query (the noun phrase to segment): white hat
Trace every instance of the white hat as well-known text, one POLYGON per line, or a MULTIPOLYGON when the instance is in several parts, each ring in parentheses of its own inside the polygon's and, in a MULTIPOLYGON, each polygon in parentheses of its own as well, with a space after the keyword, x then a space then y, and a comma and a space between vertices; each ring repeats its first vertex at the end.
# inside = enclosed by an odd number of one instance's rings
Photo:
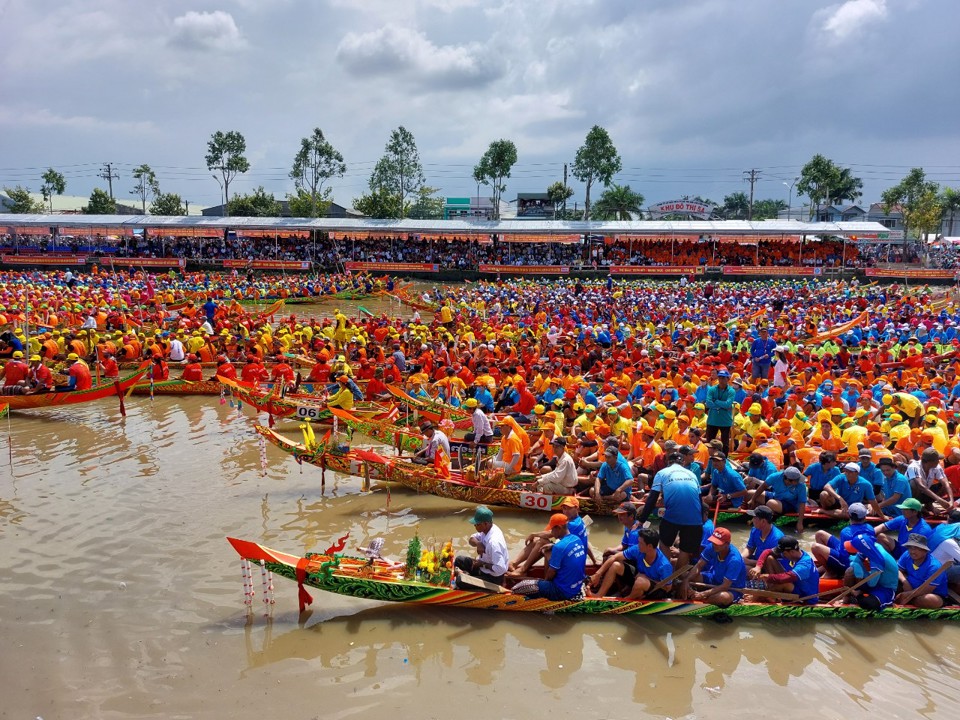
POLYGON ((843 470, 846 471, 858 472, 859 473, 861 469, 859 464, 851 462, 847 462, 843 467, 843 470))

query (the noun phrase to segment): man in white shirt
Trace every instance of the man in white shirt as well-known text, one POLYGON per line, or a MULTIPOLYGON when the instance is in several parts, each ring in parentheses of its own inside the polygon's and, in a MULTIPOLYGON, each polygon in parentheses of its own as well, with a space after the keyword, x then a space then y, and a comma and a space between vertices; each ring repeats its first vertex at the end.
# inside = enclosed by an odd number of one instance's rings
POLYGON ((472 410, 471 418, 473 429, 472 437, 469 433, 463 438, 468 441, 472 441, 475 445, 483 443, 489 443, 493 442, 494 436, 493 430, 489 419, 475 398, 469 398, 465 401, 464 405, 468 410, 472 410))
POLYGON ((558 460, 556 468, 540 476, 536 482, 537 492, 551 494, 559 494, 563 495, 574 494, 578 481, 575 461, 571 455, 565 451, 568 442, 561 436, 557 436, 551 441, 558 460))
POLYGON ((420 427, 423 433, 426 441, 421 449, 413 456, 412 461, 419 464, 434 465, 438 449, 442 448, 445 453, 447 458, 450 458, 450 445, 449 440, 445 434, 433 426, 432 422, 427 421, 420 427))
POLYGON ((951 486, 940 463, 940 456, 936 449, 928 448, 923 451, 919 460, 912 461, 908 466, 905 474, 907 479, 910 483, 913 497, 917 498, 929 510, 934 505, 939 505, 943 511, 949 511, 953 505, 954 500, 951 486))
POLYGON ((463 573, 497 585, 502 585, 509 565, 509 553, 503 534, 499 527, 493 524, 493 512, 485 506, 480 505, 470 520, 477 532, 470 537, 469 542, 470 546, 476 549, 477 557, 458 555, 454 562, 457 573, 459 587, 459 575, 463 573))
POLYGON ((178 338, 174 337, 170 344, 169 358, 173 362, 183 362, 186 356, 183 344, 178 338))

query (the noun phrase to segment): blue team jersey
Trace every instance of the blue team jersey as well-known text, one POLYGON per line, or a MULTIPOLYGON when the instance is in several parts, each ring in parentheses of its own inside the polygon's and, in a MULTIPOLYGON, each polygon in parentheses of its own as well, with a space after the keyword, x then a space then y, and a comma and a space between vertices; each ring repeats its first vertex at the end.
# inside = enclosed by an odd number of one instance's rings
POLYGON ((784 534, 778 527, 772 526, 770 531, 765 539, 762 538, 759 528, 752 527, 745 547, 750 550, 750 558, 755 559, 766 550, 771 550, 777 547, 778 541, 784 534))
POLYGON ((582 518, 578 516, 573 519, 568 521, 567 527, 569 533, 574 535, 580 539, 586 549, 588 546, 588 533, 587 528, 582 518))
MULTIPOLYGON (((600 481, 600 489, 601 495, 611 495, 626 481, 633 478, 633 474, 629 464, 620 454, 616 465, 612 468, 606 461, 602 464, 598 472, 597 476, 600 481)), ((632 486, 628 485, 624 491, 628 500, 632 492, 632 486)))
MULTIPOLYGON (((916 567, 908 552, 904 552, 898 562, 898 567, 903 573, 907 581, 913 589, 917 589, 935 572, 940 568, 941 563, 929 553, 922 564, 916 567)), ((947 573, 945 572, 936 578, 927 591, 945 597, 948 593, 947 573)))
POLYGON ((898 546, 901 546, 909 540, 909 535, 913 533, 918 533, 929 539, 933 533, 933 528, 923 518, 919 518, 917 523, 912 528, 908 526, 907 521, 905 516, 901 515, 887 520, 884 524, 889 531, 894 531, 898 533, 897 540, 898 546))
POLYGON ((659 471, 654 477, 651 490, 660 492, 663 499, 664 509, 663 518, 676 525, 702 525, 702 504, 699 481, 693 473, 680 465, 674 464, 659 471))
MULTIPOLYGON (((728 463, 722 470, 718 471, 711 467, 710 478, 711 483, 719 493, 728 494, 736 493, 745 490, 745 485, 743 479, 728 463)), ((732 498, 731 502, 734 507, 741 507, 743 500, 743 496, 732 498)))
POLYGON ((822 491, 827 483, 836 478, 841 476, 840 471, 836 465, 828 472, 824 471, 820 462, 810 464, 803 473, 809 478, 809 487, 811 492, 818 493, 822 491))
POLYGON ((624 551, 624 557, 636 567, 638 575, 645 575, 655 584, 667 578, 673 573, 674 569, 668 558, 658 548, 655 560, 648 566, 637 545, 635 545, 624 551))
POLYGON ((559 590, 568 598, 572 598, 580 592, 585 575, 586 554, 584 546, 578 537, 569 533, 555 543, 551 554, 549 566, 557 571, 553 581, 559 590))
POLYGON ((851 485, 844 476, 833 479, 828 483, 847 504, 860 503, 866 504, 867 501, 875 500, 875 494, 872 485, 868 482, 858 478, 856 482, 851 485))
POLYGON ((705 546, 709 543, 709 538, 713 533, 715 529, 715 526, 712 519, 707 519, 703 524, 703 528, 701 542, 701 546, 705 546))
POLYGON ((883 508, 886 515, 893 517, 897 517, 902 515, 901 510, 895 506, 912 497, 912 491, 909 482, 903 474, 898 471, 888 478, 884 477, 882 488, 884 499, 888 499, 898 494, 901 496, 895 504, 889 505, 883 508))
POLYGON ((878 465, 871 462, 867 464, 860 463, 860 478, 869 482, 876 491, 882 490, 884 477, 878 465))
POLYGON ((776 466, 768 458, 764 458, 763 464, 758 468, 749 467, 748 477, 757 479, 763 481, 767 480, 770 476, 778 472, 776 466))
MULTIPOLYGON (((731 545, 725 558, 721 560, 717 555, 714 543, 708 543, 700 558, 706 563, 703 573, 711 584, 721 584, 724 579, 731 579, 731 588, 743 588, 746 582, 746 566, 737 548, 731 545)), ((741 593, 733 593, 738 597, 741 593)))
POLYGON ((801 481, 793 485, 787 485, 784 480, 783 472, 782 471, 770 475, 765 481, 770 489, 770 492, 774 499, 791 504, 798 509, 806 504, 807 500, 807 488, 805 482, 801 481))
MULTIPOLYGON (((814 596, 818 593, 820 576, 813 559, 805 550, 796 562, 792 562, 781 556, 780 561, 785 571, 794 573, 798 578, 794 585, 793 592, 801 597, 814 596)), ((818 597, 812 597, 806 601, 810 605, 818 602, 818 597)))
POLYGON ((638 535, 640 527, 639 524, 635 524, 632 528, 625 528, 622 536, 621 547, 625 549, 636 546, 638 542, 638 535))
POLYGON ((935 550, 938 546, 947 540, 951 539, 956 540, 960 539, 960 523, 944 523, 934 528, 933 532, 928 539, 928 544, 931 551, 935 550))

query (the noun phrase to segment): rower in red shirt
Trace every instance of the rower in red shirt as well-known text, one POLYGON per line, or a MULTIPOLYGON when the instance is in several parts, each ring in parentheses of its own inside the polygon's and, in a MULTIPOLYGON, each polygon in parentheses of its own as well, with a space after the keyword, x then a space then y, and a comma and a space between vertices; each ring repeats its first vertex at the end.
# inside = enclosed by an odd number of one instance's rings
POLYGON ((197 354, 191 353, 187 357, 187 364, 184 365, 181 377, 182 380, 195 382, 203 380, 203 369, 197 354))
POLYGON ((282 383, 289 385, 295 383, 295 374, 291 366, 289 365, 281 354, 276 354, 276 363, 272 369, 271 380, 276 383, 282 383))
POLYGON ((50 391, 54 386, 53 376, 51 370, 44 364, 40 355, 34 355, 30 357, 29 374, 28 379, 32 387, 28 390, 28 394, 50 391))
POLYGON ((169 379, 169 369, 168 364, 164 361, 162 357, 153 357, 153 364, 150 369, 151 379, 155 382, 164 381, 169 379))
POLYGON ((216 370, 216 374, 221 377, 232 380, 236 380, 237 376, 236 369, 226 356, 220 354, 216 359, 218 364, 216 370))
POLYGON ((17 350, 12 353, 12 359, 5 364, 0 372, 4 380, 4 387, 8 387, 18 385, 27 380, 29 373, 29 368, 27 364, 23 362, 23 351, 17 350))
POLYGON ((330 382, 331 367, 322 353, 318 362, 311 369, 308 379, 309 383, 319 383, 326 384, 330 382))
POLYGON ((250 354, 247 359, 247 362, 241 370, 240 378, 244 382, 257 384, 265 380, 269 377, 265 367, 259 361, 256 356, 250 354))
POLYGON ((113 353, 109 351, 103 351, 101 354, 100 366, 103 377, 112 380, 118 379, 120 375, 119 367, 113 353))
POLYGON ((67 363, 69 379, 68 385, 62 389, 80 391, 92 388, 93 382, 88 367, 79 361, 79 356, 75 353, 70 353, 67 357, 67 363))

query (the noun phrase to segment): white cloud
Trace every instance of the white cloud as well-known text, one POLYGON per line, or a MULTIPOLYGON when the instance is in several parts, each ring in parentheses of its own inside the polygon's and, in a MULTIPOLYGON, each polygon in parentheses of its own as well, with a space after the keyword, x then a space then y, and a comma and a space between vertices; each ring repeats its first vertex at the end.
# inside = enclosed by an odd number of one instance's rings
POLYGON ((171 40, 173 44, 186 49, 225 51, 237 49, 244 45, 245 41, 231 14, 218 10, 211 12, 203 12, 189 11, 173 20, 174 31, 171 40))
POLYGON ((389 26, 362 34, 348 33, 337 47, 336 56, 341 65, 353 75, 363 77, 390 76, 403 78, 417 85, 442 89, 473 88, 488 84, 503 74, 502 64, 479 43, 438 46, 431 42, 422 32, 409 28, 389 26))
POLYGON ((869 23, 886 19, 888 14, 886 0, 848 0, 841 5, 825 9, 822 15, 823 20, 822 29, 835 40, 844 40, 859 32, 869 23))
POLYGON ((68 129, 94 133, 117 132, 141 134, 156 132, 156 127, 152 121, 125 121, 99 118, 87 115, 60 115, 48 109, 14 108, 0 106, 0 126, 68 129))

